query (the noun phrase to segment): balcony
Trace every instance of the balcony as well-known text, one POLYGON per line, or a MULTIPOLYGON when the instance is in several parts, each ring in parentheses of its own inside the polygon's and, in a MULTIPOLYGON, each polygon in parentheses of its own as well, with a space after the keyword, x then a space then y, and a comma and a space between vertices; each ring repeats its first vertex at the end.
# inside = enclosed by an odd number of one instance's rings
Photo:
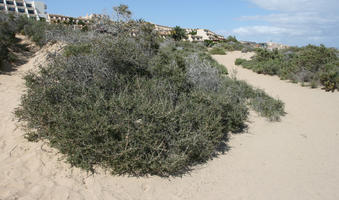
POLYGON ((15 12, 16 11, 14 7, 8 7, 8 11, 15 12))
POLYGON ((23 7, 24 5, 24 4, 20 2, 15 3, 18 5, 16 6, 23 7))
POLYGON ((6 1, 7 5, 14 5, 14 1, 6 1))
POLYGON ((21 8, 18 8, 18 12, 21 13, 25 13, 25 9, 21 8))
POLYGON ((28 3, 26 3, 26 7, 31 8, 32 6, 32 4, 28 3))
POLYGON ((35 14, 34 10, 28 10, 28 12, 31 16, 31 14, 35 14))

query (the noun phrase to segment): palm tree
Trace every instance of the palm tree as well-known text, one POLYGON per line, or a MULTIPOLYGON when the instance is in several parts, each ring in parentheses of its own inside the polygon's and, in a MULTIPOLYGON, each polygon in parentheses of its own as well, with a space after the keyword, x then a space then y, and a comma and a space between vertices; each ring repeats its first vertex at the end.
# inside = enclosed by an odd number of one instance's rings
POLYGON ((172 30, 171 35, 171 36, 174 40, 179 41, 183 39, 187 39, 186 30, 181 28, 182 27, 177 26, 172 30))

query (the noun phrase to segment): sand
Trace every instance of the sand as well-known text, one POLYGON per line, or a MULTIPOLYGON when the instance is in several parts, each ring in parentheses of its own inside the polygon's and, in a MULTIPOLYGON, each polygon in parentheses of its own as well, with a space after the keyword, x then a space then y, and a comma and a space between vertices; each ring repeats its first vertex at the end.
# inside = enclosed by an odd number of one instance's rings
MULTIPOLYGON (((23 131, 16 128, 16 122, 12 120, 14 108, 18 106, 21 96, 25 89, 22 75, 28 70, 33 68, 35 62, 40 60, 46 55, 40 52, 27 63, 19 67, 17 71, 9 75, 0 75, 0 200, 19 199, 31 200, 41 199, 45 200, 49 199, 64 200, 62 199, 121 200, 153 199, 176 200, 186 199, 199 200, 217 200, 221 199, 236 200, 304 200, 335 200, 339 199, 339 92, 327 93, 319 89, 306 88, 280 80, 276 77, 255 74, 248 70, 238 67, 237 74, 238 79, 245 80, 249 83, 264 90, 272 96, 279 98, 285 102, 287 114, 280 122, 269 122, 252 112, 250 118, 250 126, 247 133, 232 136, 229 144, 233 148, 228 152, 204 165, 198 166, 189 174, 181 178, 173 178, 167 179, 156 177, 141 178, 114 176, 100 172, 94 175, 88 174, 76 168, 72 168, 62 160, 62 156, 42 142, 36 143, 27 142, 23 137, 23 131)), ((234 60, 238 57, 249 58, 251 54, 243 54, 239 52, 233 52, 223 56, 214 56, 218 61, 228 67, 230 71, 234 66, 234 60)))

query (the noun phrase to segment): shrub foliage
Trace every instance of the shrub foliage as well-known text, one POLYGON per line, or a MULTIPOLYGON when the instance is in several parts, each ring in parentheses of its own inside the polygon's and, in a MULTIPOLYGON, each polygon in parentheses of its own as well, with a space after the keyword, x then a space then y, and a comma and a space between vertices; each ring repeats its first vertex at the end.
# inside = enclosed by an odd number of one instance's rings
POLYGON ((17 42, 15 36, 18 30, 17 27, 17 23, 14 16, 11 16, 0 12, 0 71, 2 65, 4 61, 9 61, 10 59, 13 55, 11 51, 15 46, 17 42))
MULTIPOLYGON (((149 174, 162 176, 179 175, 186 172, 193 165, 205 162, 217 154, 226 140, 230 131, 239 132, 245 128, 248 115, 248 105, 253 104, 260 113, 268 104, 278 102, 260 91, 260 102, 256 100, 258 91, 243 83, 223 76, 219 66, 205 51, 203 45, 184 42, 166 41, 159 43, 153 30, 145 22, 129 20, 119 24, 118 31, 113 34, 99 34, 90 38, 91 32, 81 33, 88 40, 70 42, 62 54, 57 55, 47 66, 41 66, 38 73, 30 73, 25 77, 27 90, 21 101, 21 105, 15 113, 19 120, 23 121, 30 132, 26 134, 27 139, 34 141, 47 140, 51 146, 58 149, 72 165, 91 171, 97 166, 103 167, 114 174, 126 174, 140 176, 149 174), (126 23, 129 27, 126 31, 126 23)), ((277 106, 271 106, 270 109, 283 109, 282 103, 277 106)))
POLYGON ((52 26, 45 23, 47 22, 37 21, 33 19, 30 19, 25 16, 20 16, 12 15, 0 12, 0 70, 2 69, 1 66, 5 61, 11 62, 17 60, 15 53, 21 50, 26 50, 23 45, 19 45, 20 40, 16 38, 16 34, 23 34, 27 36, 37 45, 41 46, 47 43, 47 39, 45 37, 47 28, 52 26))
POLYGON ((338 50, 331 48, 327 48, 323 45, 317 46, 310 45, 300 48, 294 47, 284 50, 277 50, 271 51, 264 49, 258 49, 252 60, 248 61, 240 59, 236 59, 235 65, 241 65, 258 73, 273 75, 278 75, 282 79, 288 79, 294 82, 308 83, 312 88, 317 86, 320 83, 326 91, 333 91, 339 88, 339 65, 338 50))
POLYGON ((215 55, 226 55, 226 53, 224 49, 219 47, 213 47, 209 52, 210 54, 215 55))

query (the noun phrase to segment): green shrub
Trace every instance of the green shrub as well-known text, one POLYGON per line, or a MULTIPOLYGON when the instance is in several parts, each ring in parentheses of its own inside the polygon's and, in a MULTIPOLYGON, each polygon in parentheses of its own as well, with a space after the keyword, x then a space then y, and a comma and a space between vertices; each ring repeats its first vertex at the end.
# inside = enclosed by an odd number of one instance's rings
POLYGON ((251 52, 255 50, 253 47, 247 44, 243 44, 237 40, 234 36, 230 36, 225 39, 225 40, 217 42, 210 43, 209 46, 210 47, 216 47, 221 48, 227 51, 241 51, 244 53, 251 52))
POLYGON ((243 81, 239 81, 227 79, 225 83, 226 83, 226 93, 233 96, 235 102, 238 101, 243 101, 245 100, 248 105, 262 116, 267 118, 272 121, 279 121, 281 116, 285 115, 284 107, 284 103, 269 96, 262 90, 258 89, 254 89, 254 88, 243 81))
POLYGON ((210 54, 215 55, 226 55, 226 54, 225 50, 219 47, 213 47, 209 52, 210 54))
POLYGON ((245 62, 247 61, 245 59, 237 58, 235 62, 235 65, 241 65, 245 62))
POLYGON ((255 96, 250 100, 250 104, 253 109, 258 112, 261 116, 269 118, 272 121, 277 121, 279 120, 281 116, 285 114, 284 109, 284 104, 282 101, 273 99, 273 98, 267 95, 262 91, 258 90, 256 90, 255 96))
POLYGON ((195 30, 192 31, 188 34, 193 35, 197 35, 197 31, 195 30))
MULTIPOLYGON (((51 146, 58 149, 72 165, 91 171, 97 166, 104 168, 115 174, 125 174, 139 176, 150 174, 162 176, 179 175, 184 173, 194 165, 205 162, 218 154, 227 138, 230 131, 241 132, 246 126, 249 102, 258 93, 245 83, 236 81, 223 76, 216 63, 205 51, 203 46, 181 42, 165 42, 159 45, 152 35, 154 31, 145 31, 141 24, 129 20, 128 24, 135 24, 128 29, 113 35, 106 34, 83 41, 78 41, 65 48, 64 53, 58 55, 46 66, 42 66, 37 73, 30 73, 25 77, 27 90, 21 100, 21 104, 15 113, 19 120, 25 122, 26 130, 32 130, 26 134, 27 140, 48 140, 51 146), (132 32, 139 33, 132 37, 132 32)), ((268 98, 262 93, 264 103, 258 111, 263 113, 266 103, 275 100, 268 98)), ((270 109, 280 109, 280 107, 271 105, 270 109)))
POLYGON ((310 45, 300 48, 296 47, 292 47, 288 49, 279 51, 277 50, 271 51, 264 49, 258 49, 255 55, 251 61, 236 60, 236 64, 240 64, 244 67, 252 70, 258 73, 273 75, 277 75, 282 79, 288 79, 295 83, 301 82, 305 85, 309 85, 313 88, 317 86, 318 82, 323 85, 326 91, 333 91, 339 87, 337 81, 339 78, 339 60, 337 56, 337 49, 327 48, 323 45, 317 46, 310 45))
POLYGON ((228 36, 225 41, 226 42, 230 42, 239 43, 239 42, 236 38, 235 36, 228 36))
POLYGON ((339 62, 337 63, 330 63, 326 65, 325 65, 324 69, 320 74, 320 81, 326 91, 334 91, 335 89, 339 89, 339 68, 338 66, 339 62))
POLYGON ((211 47, 215 45, 215 42, 212 40, 204 40, 204 45, 207 47, 211 47))
POLYGON ((15 18, 14 16, 5 14, 5 13, 0 12, 0 70, 2 70, 2 66, 4 61, 9 61, 10 59, 8 58, 15 58, 11 53, 11 49, 16 46, 17 41, 15 37, 17 30, 15 18))
POLYGON ((77 56, 83 54, 89 54, 91 52, 90 47, 91 49, 91 45, 89 44, 79 44, 77 45, 71 44, 67 46, 64 49, 64 55, 67 57, 73 56, 77 56))
POLYGON ((48 25, 47 22, 32 20, 34 19, 30 19, 28 23, 24 26, 23 33, 27 36, 37 45, 41 47, 47 43, 46 36, 46 30, 48 25))
MULTIPOLYGON (((228 131, 239 129, 238 125, 244 126, 247 110, 245 105, 229 101, 221 95, 209 90, 209 86, 199 85, 203 82, 194 82, 195 73, 191 79, 187 79, 186 71, 188 67, 178 54, 160 54, 154 57, 152 65, 149 69, 142 67, 144 61, 129 57, 122 57, 121 48, 113 47, 106 42, 100 44, 101 52, 94 47, 95 51, 93 56, 89 55, 75 54, 66 59, 60 58, 56 60, 37 74, 31 74, 26 77, 26 83, 29 89, 27 95, 23 96, 22 107, 15 112, 21 120, 28 121, 28 126, 37 130, 27 135, 28 139, 48 139, 51 145, 67 156, 67 160, 73 165, 92 171, 96 164, 106 168, 115 174, 125 174, 140 175, 151 174, 166 176, 184 172, 189 166, 206 161, 214 155, 217 147, 227 135, 228 131), (108 61, 109 65, 103 63, 108 54, 113 61, 108 61), (97 57, 105 52, 109 52, 103 58, 97 57), (136 69, 125 69, 127 67, 136 69)), ((123 44, 133 52, 140 45, 136 42, 134 46, 123 44)), ((197 58, 195 61, 203 68, 205 65, 197 58)), ((218 77, 218 73, 212 73, 211 81, 218 77)), ((210 78, 206 76, 205 81, 210 78)))

